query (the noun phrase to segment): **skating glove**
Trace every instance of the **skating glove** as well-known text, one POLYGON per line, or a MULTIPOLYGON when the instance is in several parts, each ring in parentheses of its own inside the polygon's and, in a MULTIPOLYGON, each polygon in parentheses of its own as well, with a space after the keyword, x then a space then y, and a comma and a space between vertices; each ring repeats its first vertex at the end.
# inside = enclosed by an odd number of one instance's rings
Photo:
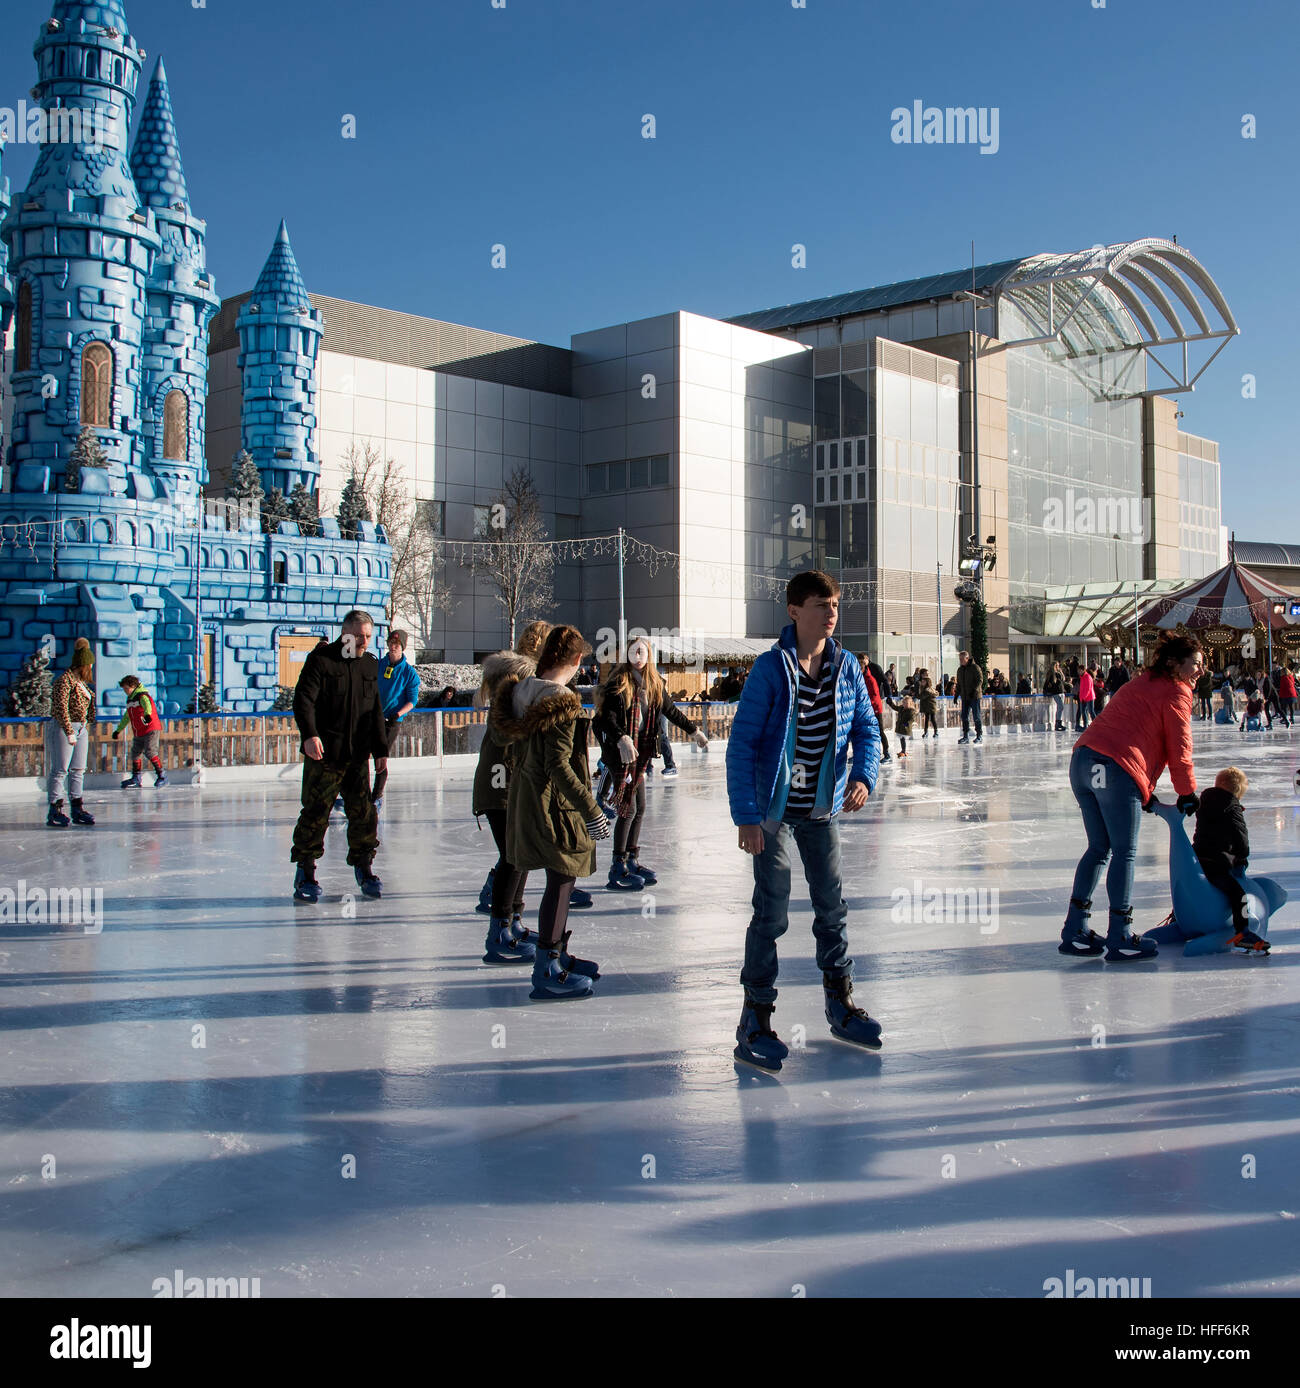
POLYGON ((587 822, 586 828, 593 841, 608 839, 611 832, 608 820, 602 812, 595 820, 587 822))
POLYGON ((1199 806, 1199 798, 1195 793, 1179 796, 1176 805, 1177 809, 1185 816, 1189 816, 1195 813, 1199 806))
POLYGON ((1142 805, 1143 812, 1153 813, 1160 803, 1154 794, 1142 805))
POLYGON ((635 746, 630 736, 624 735, 619 738, 618 748, 622 762, 628 764, 634 762, 636 758, 636 751, 635 746))
POLYGON ((709 739, 702 730, 696 730, 694 734, 694 740, 696 745, 702 750, 707 749, 709 743, 709 739))

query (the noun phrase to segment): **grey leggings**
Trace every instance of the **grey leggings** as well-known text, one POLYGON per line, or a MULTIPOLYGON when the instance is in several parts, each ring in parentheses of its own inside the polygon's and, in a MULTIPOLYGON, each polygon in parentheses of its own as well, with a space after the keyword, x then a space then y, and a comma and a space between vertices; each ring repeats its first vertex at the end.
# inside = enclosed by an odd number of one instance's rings
POLYGON ((74 801, 82 799, 83 778, 88 756, 88 731, 85 723, 71 723, 74 735, 71 740, 53 718, 46 723, 45 745, 48 786, 48 799, 51 804, 62 801, 66 779, 68 796, 74 801))

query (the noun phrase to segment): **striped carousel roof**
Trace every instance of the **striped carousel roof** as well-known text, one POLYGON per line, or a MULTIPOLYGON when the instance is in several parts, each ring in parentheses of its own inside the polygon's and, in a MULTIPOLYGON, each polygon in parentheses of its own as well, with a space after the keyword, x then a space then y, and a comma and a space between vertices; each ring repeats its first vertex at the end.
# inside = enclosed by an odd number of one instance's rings
POLYGON ((1181 625, 1190 630, 1220 627, 1248 630, 1268 622, 1276 629, 1293 626, 1285 615, 1296 596, 1234 561, 1206 577, 1173 592, 1160 596, 1141 609, 1139 623, 1163 629, 1173 629, 1181 625), (1287 605, 1282 614, 1275 614, 1272 607, 1277 601, 1287 605))

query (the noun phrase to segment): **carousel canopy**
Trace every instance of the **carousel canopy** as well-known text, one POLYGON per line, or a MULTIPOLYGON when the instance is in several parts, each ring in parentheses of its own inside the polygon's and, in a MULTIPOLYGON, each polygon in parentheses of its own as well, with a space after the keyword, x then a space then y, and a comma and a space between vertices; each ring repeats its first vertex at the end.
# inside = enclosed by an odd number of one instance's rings
POLYGON ((1190 631, 1212 628, 1227 628, 1245 632, 1269 624, 1275 632, 1296 628, 1297 620, 1289 615, 1296 596, 1233 560, 1212 574, 1149 602, 1139 613, 1140 625, 1172 630, 1181 626, 1190 631), (1276 604, 1281 606, 1281 612, 1273 611, 1276 604))

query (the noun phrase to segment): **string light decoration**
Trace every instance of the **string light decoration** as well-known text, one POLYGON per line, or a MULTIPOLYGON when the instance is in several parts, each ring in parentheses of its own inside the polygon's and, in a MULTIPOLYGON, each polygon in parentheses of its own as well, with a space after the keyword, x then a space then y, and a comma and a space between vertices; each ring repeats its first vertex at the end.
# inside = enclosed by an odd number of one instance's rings
MULTIPOLYGON (((684 558, 680 554, 651 544, 624 532, 621 538, 624 562, 632 561, 653 577, 668 570, 682 575, 683 567, 692 574, 710 576, 714 585, 744 590, 743 595, 783 601, 788 579, 741 569, 739 565, 684 558)), ((618 559, 621 536, 613 534, 576 539, 525 542, 483 540, 434 540, 434 546, 446 561, 471 569, 478 563, 487 563, 502 543, 548 549, 557 562, 588 562, 601 559, 618 559)), ((849 582, 842 585, 841 600, 844 604, 874 601, 879 586, 874 580, 849 582)))

